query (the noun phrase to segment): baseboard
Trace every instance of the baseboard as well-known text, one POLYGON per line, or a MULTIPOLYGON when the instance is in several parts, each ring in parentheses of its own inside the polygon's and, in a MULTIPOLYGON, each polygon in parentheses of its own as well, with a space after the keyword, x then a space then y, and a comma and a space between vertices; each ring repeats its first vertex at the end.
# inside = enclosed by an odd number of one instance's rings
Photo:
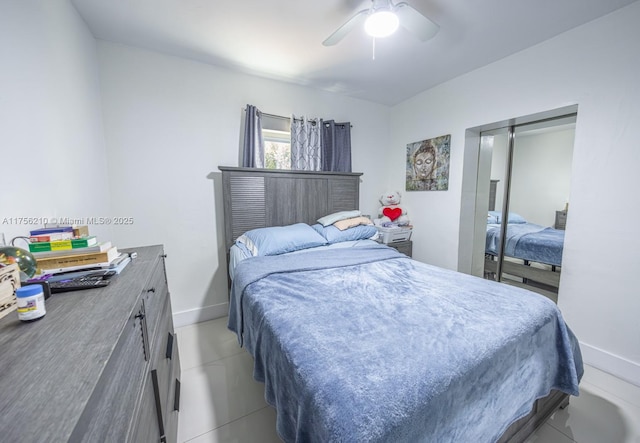
POLYGON ((581 342, 580 345, 584 363, 606 372, 632 384, 640 387, 640 364, 636 363, 593 346, 581 342))
POLYGON ((215 305, 205 306, 207 307, 193 309, 174 313, 173 318, 174 327, 176 328, 214 319, 226 316, 228 315, 229 304, 226 302, 215 305))

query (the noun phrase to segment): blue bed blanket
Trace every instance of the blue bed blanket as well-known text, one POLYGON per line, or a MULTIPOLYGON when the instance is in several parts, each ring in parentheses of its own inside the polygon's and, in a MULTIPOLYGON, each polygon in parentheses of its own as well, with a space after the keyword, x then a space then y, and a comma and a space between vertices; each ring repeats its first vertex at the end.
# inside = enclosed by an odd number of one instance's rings
MULTIPOLYGON (((559 266, 561 266, 564 240, 564 230, 559 230, 530 223, 522 223, 520 224, 508 224, 506 236, 505 255, 516 258, 559 266)), ((493 255, 497 255, 500 241, 500 224, 487 224, 486 252, 493 255)))
POLYGON ((576 396, 583 369, 578 344, 555 305, 545 297, 520 289, 420 263, 384 246, 303 253, 292 256, 257 257, 244 260, 237 267, 230 300, 229 327, 254 357, 254 378, 265 383, 265 399, 277 409, 277 431, 285 442, 495 442, 511 423, 529 412, 535 400, 556 389, 576 396))

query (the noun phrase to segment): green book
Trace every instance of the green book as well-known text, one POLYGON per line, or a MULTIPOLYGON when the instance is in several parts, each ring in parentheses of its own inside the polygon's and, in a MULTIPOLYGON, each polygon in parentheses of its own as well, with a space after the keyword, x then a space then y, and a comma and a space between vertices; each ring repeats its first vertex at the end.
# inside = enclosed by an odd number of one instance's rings
POLYGON ((97 236, 86 236, 88 237, 77 238, 66 240, 61 240, 49 242, 36 242, 28 244, 30 252, 62 251, 89 247, 97 244, 97 236))

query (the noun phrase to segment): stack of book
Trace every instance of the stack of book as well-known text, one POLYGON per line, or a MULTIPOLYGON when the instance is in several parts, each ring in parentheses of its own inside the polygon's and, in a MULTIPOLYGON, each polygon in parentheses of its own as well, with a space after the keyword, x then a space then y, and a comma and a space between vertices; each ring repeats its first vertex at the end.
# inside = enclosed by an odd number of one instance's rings
POLYGON ((66 226, 39 229, 30 231, 29 244, 29 249, 36 260, 39 274, 54 274, 74 271, 104 269, 113 269, 119 273, 130 260, 128 254, 121 254, 110 241, 103 241, 99 242, 96 236, 90 235, 86 226, 76 227, 66 226))

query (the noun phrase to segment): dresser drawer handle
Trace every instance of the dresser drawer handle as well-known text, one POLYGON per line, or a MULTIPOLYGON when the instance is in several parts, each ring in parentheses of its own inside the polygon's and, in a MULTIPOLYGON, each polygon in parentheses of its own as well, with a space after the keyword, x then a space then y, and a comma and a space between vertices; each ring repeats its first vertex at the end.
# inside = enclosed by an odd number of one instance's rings
POLYGON ((180 390, 181 386, 180 381, 181 380, 175 379, 174 396, 174 403, 173 407, 174 411, 179 411, 180 401, 180 390))
POLYGON ((142 300, 142 304, 139 311, 135 316, 135 318, 140 320, 140 329, 141 331, 144 357, 145 361, 148 361, 150 354, 148 334, 147 328, 146 317, 146 311, 145 307, 144 300, 142 300))
POLYGON ((155 288, 151 288, 146 291, 148 292, 155 293, 156 291, 156 289, 155 288))
POLYGON ((156 407, 156 411, 158 422, 158 427, 159 433, 161 437, 165 435, 164 423, 161 403, 160 396, 160 387, 159 383, 157 370, 153 369, 151 372, 151 377, 153 388, 155 403, 156 407))
POLYGON ((166 352, 165 354, 166 358, 171 360, 172 358, 173 344, 174 336, 173 336, 170 331, 168 334, 166 352))

